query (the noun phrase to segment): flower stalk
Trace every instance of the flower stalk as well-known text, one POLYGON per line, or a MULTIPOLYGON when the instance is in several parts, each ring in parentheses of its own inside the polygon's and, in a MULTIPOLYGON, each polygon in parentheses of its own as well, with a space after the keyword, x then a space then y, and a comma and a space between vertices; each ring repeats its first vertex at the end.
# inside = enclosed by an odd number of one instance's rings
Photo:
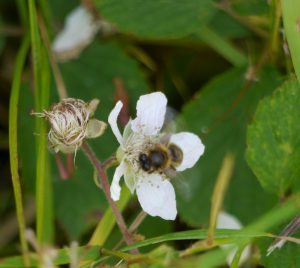
POLYGON ((91 147, 85 142, 84 142, 82 146, 82 148, 84 152, 91 162, 96 169, 99 177, 101 181, 101 184, 107 200, 108 200, 110 207, 111 207, 116 219, 116 221, 126 243, 129 245, 133 244, 134 241, 129 231, 128 230, 124 220, 121 213, 118 208, 116 204, 112 199, 110 195, 110 187, 105 171, 102 166, 100 162, 97 158, 91 147))

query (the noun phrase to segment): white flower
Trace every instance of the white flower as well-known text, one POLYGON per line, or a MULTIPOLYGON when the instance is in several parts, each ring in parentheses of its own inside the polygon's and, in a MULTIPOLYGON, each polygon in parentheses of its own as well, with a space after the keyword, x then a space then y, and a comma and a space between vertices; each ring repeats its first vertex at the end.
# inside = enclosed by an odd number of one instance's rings
POLYGON ((94 98, 89 104, 79 99, 67 98, 54 105, 50 111, 45 111, 41 113, 35 113, 35 115, 46 118, 49 122, 51 127, 48 136, 49 143, 55 152, 61 151, 64 153, 71 153, 76 152, 78 148, 82 145, 83 140, 86 138, 95 138, 103 134, 107 124, 96 119, 91 119, 100 101, 94 98))
POLYGON ((114 134, 119 142, 120 146, 117 152, 117 157, 120 163, 115 172, 111 186, 111 196, 114 201, 119 200, 121 188, 119 184, 121 178, 124 174, 125 183, 132 193, 136 190, 138 199, 144 211, 152 216, 158 216, 167 220, 174 220, 177 214, 175 193, 174 189, 167 176, 162 170, 157 170, 145 171, 146 167, 143 170, 141 160, 141 154, 148 155, 151 150, 162 144, 167 148, 170 144, 178 147, 182 154, 182 160, 171 168, 177 171, 182 171, 193 166, 204 152, 204 146, 198 136, 192 133, 185 132, 169 135, 160 132, 164 123, 167 104, 167 100, 164 94, 160 92, 156 92, 139 97, 137 104, 137 117, 133 120, 129 121, 122 136, 117 125, 117 118, 121 110, 123 105, 121 101, 117 102, 110 114, 108 120, 114 134))
MULTIPOLYGON (((218 229, 235 229, 237 230, 242 229, 243 225, 241 223, 237 218, 230 214, 222 211, 218 215, 216 227, 218 229)), ((241 255, 239 263, 239 266, 249 259, 251 251, 250 246, 246 246, 241 255)), ((228 254, 227 261, 228 265, 230 266, 236 253, 237 249, 236 247, 229 255, 228 254)), ((232 246, 228 245, 222 245, 221 247, 225 249, 232 246)))
POLYGON ((115 32, 114 27, 109 23, 104 20, 97 17, 85 7, 80 5, 70 13, 67 17, 65 21, 65 25, 63 29, 55 38, 52 45, 52 50, 56 55, 58 59, 63 60, 67 60, 79 56, 80 52, 91 43, 98 32, 100 30, 104 36, 115 32))
POLYGON ((66 58, 77 56, 84 47, 91 43, 98 31, 100 26, 98 22, 94 19, 92 14, 83 6, 79 6, 71 12, 67 17, 65 21, 65 26, 63 30, 56 36, 52 45, 53 51, 59 56, 63 56, 66 58))

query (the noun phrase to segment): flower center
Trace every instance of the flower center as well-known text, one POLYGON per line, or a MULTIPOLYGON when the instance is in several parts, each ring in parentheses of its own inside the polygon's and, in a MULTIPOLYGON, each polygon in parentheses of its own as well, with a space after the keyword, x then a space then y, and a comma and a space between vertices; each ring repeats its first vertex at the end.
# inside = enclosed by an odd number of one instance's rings
MULTIPOLYGON (((143 154, 147 154, 151 148, 152 148, 158 143, 159 137, 158 135, 152 136, 147 136, 140 133, 132 132, 128 137, 124 143, 124 144, 121 149, 123 153, 125 160, 132 168, 135 173, 139 173, 142 171, 146 171, 146 166, 147 164, 145 162, 145 168, 141 168, 141 158, 143 154)), ((121 156, 120 152, 117 155, 121 156)))

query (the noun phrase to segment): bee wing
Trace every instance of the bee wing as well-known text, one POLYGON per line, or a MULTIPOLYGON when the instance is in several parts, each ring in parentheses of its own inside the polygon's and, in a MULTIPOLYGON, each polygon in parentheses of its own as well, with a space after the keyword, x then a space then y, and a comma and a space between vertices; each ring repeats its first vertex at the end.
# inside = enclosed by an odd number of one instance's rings
POLYGON ((177 120, 177 119, 179 112, 173 108, 169 106, 167 106, 167 108, 165 116, 164 123, 162 128, 162 132, 167 134, 171 134, 177 132, 187 129, 185 122, 177 120))
POLYGON ((167 108, 165 116, 164 123, 162 128, 162 132, 167 133, 172 133, 176 132, 176 124, 175 120, 178 114, 178 111, 177 111, 173 108, 169 106, 167 106, 167 108))
POLYGON ((175 178, 171 179, 177 193, 178 191, 182 197, 184 197, 185 200, 189 200, 190 198, 191 193, 190 184, 188 183, 188 179, 186 178, 181 174, 177 173, 177 174, 175 178))

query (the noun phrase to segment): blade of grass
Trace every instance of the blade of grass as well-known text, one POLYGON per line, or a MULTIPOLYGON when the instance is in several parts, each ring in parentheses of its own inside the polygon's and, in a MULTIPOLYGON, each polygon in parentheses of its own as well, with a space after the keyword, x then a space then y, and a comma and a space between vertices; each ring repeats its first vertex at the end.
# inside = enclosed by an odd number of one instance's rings
MULTIPOLYGON (((166 234, 166 235, 148 239, 130 246, 126 246, 119 251, 127 251, 131 248, 140 247, 144 247, 152 245, 169 241, 184 240, 192 240, 205 239, 207 236, 207 230, 189 230, 191 231, 186 231, 166 234)), ((215 236, 218 239, 228 239, 232 242, 233 239, 240 238, 247 238, 268 237, 271 235, 261 232, 256 232, 254 231, 246 233, 239 230, 217 230, 215 236)), ((100 260, 98 258, 108 258, 100 255, 101 246, 96 246, 87 245, 78 248, 79 259, 83 262, 100 260)), ((0 260, 0 268, 17 267, 19 268, 22 267, 22 261, 21 256, 14 256, 16 257, 11 257, 0 260)), ((69 248, 66 248, 58 250, 58 255, 54 262, 56 265, 60 265, 65 264, 70 262, 69 248)), ((36 261, 31 262, 32 267, 36 267, 38 264, 36 260, 36 254, 31 254, 30 258, 36 261)))
MULTIPOLYGON (((242 230, 216 230, 214 235, 215 239, 224 238, 233 238, 236 234, 238 239, 244 238, 248 239, 266 236, 267 237, 274 237, 274 235, 268 234, 264 232, 275 226, 282 223, 288 219, 294 216, 299 212, 300 200, 300 196, 295 196, 284 203, 268 212, 252 224, 248 226, 242 230)), ((149 239, 136 243, 133 245, 122 248, 122 250, 129 250, 136 247, 142 247, 154 244, 163 242, 168 241, 187 239, 205 239, 207 234, 207 230, 194 230, 188 231, 168 234, 158 237, 149 239)), ((246 240, 241 242, 247 242, 246 240)))
POLYGON ((238 248, 230 265, 230 268, 237 268, 239 265, 242 254, 244 250, 247 245, 248 244, 243 244, 245 245, 242 245, 238 248))
POLYGON ((300 1, 288 0, 283 0, 281 1, 283 16, 283 22, 286 35, 293 64, 296 74, 299 82, 300 80, 300 12, 299 14, 300 6, 300 1))
MULTIPOLYGON (((136 243, 133 245, 122 248, 121 251, 127 251, 131 248, 138 248, 165 242, 169 241, 188 240, 194 240, 205 239, 207 236, 207 230, 190 230, 187 231, 172 233, 157 237, 148 239, 141 242, 136 243)), ((274 237, 273 235, 268 233, 257 231, 231 230, 216 230, 215 239, 220 240, 220 244, 224 244, 224 240, 228 243, 232 243, 236 240, 252 239, 264 237, 274 237)), ((108 258, 107 256, 101 256, 100 252, 101 250, 101 246, 94 246, 86 245, 78 248, 78 255, 81 262, 89 268, 91 261, 95 265, 108 258)), ((0 268, 18 268, 22 267, 22 256, 15 256, 0 260, 0 268)), ((58 255, 54 262, 55 265, 60 265, 69 263, 70 259, 69 248, 58 249, 58 255)), ((30 254, 31 264, 32 268, 38 266, 36 254, 30 254)), ((294 242, 292 239, 289 241, 294 242)))
MULTIPOLYGON (((167 234, 157 237, 148 239, 123 248, 122 247, 122 251, 127 251, 133 248, 139 248, 160 243, 169 241, 186 240, 195 240, 206 239, 208 232, 205 228, 200 230, 193 230, 171 233, 167 234)), ((254 231, 247 231, 247 232, 239 230, 226 230, 218 229, 215 233, 215 239, 230 239, 230 240, 238 238, 247 238, 268 237, 273 236, 264 232, 254 231)))
POLYGON ((50 5, 48 0, 40 0, 39 3, 40 8, 42 13, 42 17, 45 19, 45 23, 47 28, 47 32, 48 32, 50 37, 54 36, 53 35, 53 31, 52 22, 53 21, 52 16, 50 5))
POLYGON ((280 0, 272 0, 270 6, 271 14, 270 14, 272 26, 271 27, 272 31, 271 35, 270 46, 272 52, 272 56, 274 60, 278 55, 278 53, 280 46, 279 37, 280 39, 280 32, 281 12, 281 7, 280 0))
MULTIPOLYGON (((51 205, 52 196, 51 187, 46 189, 46 184, 48 187, 50 183, 49 168, 49 164, 47 158, 47 128, 45 120, 36 120, 36 132, 39 134, 36 140, 37 144, 36 182, 36 203, 37 207, 36 212, 37 217, 36 224, 38 243, 49 242, 51 239, 53 228, 51 223, 52 219, 49 215, 52 216, 52 203, 51 205)), ((48 108, 50 87, 50 70, 45 49, 41 44, 41 41, 38 29, 38 25, 36 8, 34 0, 28 0, 29 7, 30 27, 32 51, 32 59, 34 75, 34 86, 36 109, 38 111, 48 108)))
MULTIPOLYGON (((37 229, 37 237, 41 239, 38 240, 48 243, 52 241, 54 230, 53 200, 53 193, 51 176, 50 167, 50 163, 47 151, 47 126, 46 121, 40 120, 39 125, 40 123, 39 134, 40 134, 39 139, 38 145, 39 147, 37 167, 37 184, 36 188, 37 192, 37 204, 43 204, 40 208, 39 212, 41 216, 40 224, 37 229)), ((41 101, 42 109, 49 107, 49 100, 51 77, 49 62, 47 60, 47 54, 43 46, 41 51, 43 54, 42 58, 41 75, 41 101)))
POLYGON ((18 115, 18 108, 19 96, 21 80, 22 72, 29 47, 29 38, 25 37, 23 41, 20 49, 17 56, 11 93, 9 109, 9 143, 10 163, 12 179, 14 193, 16 206, 17 216, 19 227, 19 232, 21 245, 23 254, 25 268, 29 266, 29 260, 27 256, 28 251, 28 247, 25 236, 25 223, 23 210, 22 197, 21 187, 19 175, 18 171, 19 167, 18 158, 18 131, 17 127, 18 115))
POLYGON ((209 226, 208 233, 207 242, 210 246, 211 245, 213 244, 215 228, 216 228, 217 217, 222 206, 226 190, 233 172, 234 164, 235 160, 233 155, 229 153, 225 155, 225 156, 215 185, 212 198, 211 207, 209 226))
MULTIPOLYGON (((39 120, 36 131, 39 135, 37 141, 37 145, 38 151, 37 155, 36 172, 36 193, 37 215, 37 238, 40 243, 45 242, 50 242, 53 230, 51 223, 52 219, 48 217, 52 215, 52 204, 51 206, 52 194, 51 179, 49 175, 49 161, 47 151, 47 126, 45 120, 39 120)), ((40 93, 41 99, 40 101, 42 110, 48 107, 49 96, 50 86, 50 70, 47 62, 46 61, 46 54, 43 49, 44 54, 41 63, 41 78, 40 85, 41 83, 40 93)))
POLYGON ((24 28, 27 28, 28 26, 28 21, 27 14, 28 14, 27 10, 26 1, 22 0, 16 0, 17 8, 18 8, 18 12, 20 17, 21 23, 24 28))
MULTIPOLYGON (((78 248, 78 256, 81 261, 92 261, 100 257, 100 249, 102 249, 98 246, 84 246, 78 248)), ((20 256, 13 256, 15 257, 11 257, 5 258, 0 260, 0 268, 19 268, 23 267, 22 262, 22 257, 20 256)), ((57 253, 57 256, 54 262, 55 265, 60 265, 70 263, 70 248, 62 248, 64 249, 60 249, 57 253)), ((31 267, 36 267, 39 265, 38 260, 38 256, 36 253, 32 254, 29 255, 31 263, 31 267)))
MULTIPOLYGON (((215 231, 215 239, 227 239, 228 243, 235 243, 239 246, 245 243, 249 243, 251 240, 263 237, 275 237, 274 235, 264 232, 275 226, 282 223, 288 219, 294 216, 298 213, 300 204, 300 196, 295 196, 284 203, 268 212, 249 226, 242 230, 221 230, 219 229, 215 231)), ((195 240, 206 239, 208 231, 203 229, 201 230, 192 230, 166 234, 164 235, 152 238, 136 243, 132 245, 123 247, 120 251, 127 251, 131 249, 144 247, 170 241, 185 240, 195 240)), ((102 261, 105 257, 100 257, 100 246, 88 246, 79 247, 79 254, 81 261, 95 261, 96 264, 102 261)), ((16 256, 0 260, 0 268, 17 267, 22 267, 22 256, 16 256)), ((69 263, 69 249, 64 248, 58 251, 58 256, 55 261, 56 266, 57 265, 69 263)), ((214 258, 216 253, 219 257, 224 254, 218 250, 209 253, 209 256, 206 261, 201 260, 201 264, 204 264, 214 258)), ((293 241, 293 239, 288 239, 289 241, 298 243, 300 241, 293 241)), ((34 267, 38 264, 35 263, 31 265, 34 267)), ((220 258, 220 262, 221 261, 225 258, 220 258)), ((209 267, 204 265, 200 267, 209 267)))
POLYGON ((248 61, 246 56, 239 50, 231 44, 231 43, 216 32, 206 27, 202 27, 197 33, 198 37, 209 46, 217 52, 227 60, 233 65, 237 67, 244 66, 246 65, 248 61))
POLYGON ((35 95, 36 105, 36 110, 41 110, 41 104, 40 102, 41 98, 39 94, 40 94, 40 72, 39 68, 41 65, 41 57, 40 46, 41 46, 39 34, 38 29, 37 18, 35 2, 34 0, 28 0, 29 17, 30 25, 31 46, 32 48, 32 62, 33 66, 34 84, 35 95))

